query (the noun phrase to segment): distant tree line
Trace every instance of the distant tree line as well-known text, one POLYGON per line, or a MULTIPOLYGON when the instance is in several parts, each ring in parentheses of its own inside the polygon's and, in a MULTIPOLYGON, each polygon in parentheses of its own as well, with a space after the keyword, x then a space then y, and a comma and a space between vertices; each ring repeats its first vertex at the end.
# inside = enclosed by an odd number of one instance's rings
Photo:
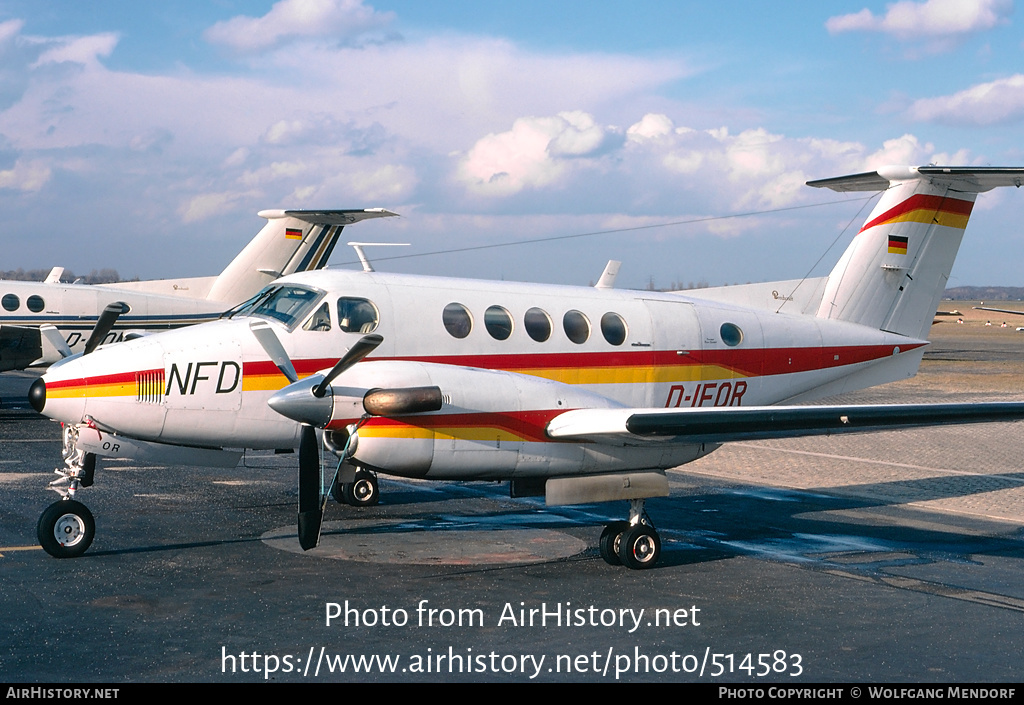
MULTIPOLYGON (((44 281, 51 271, 50 269, 40 269, 26 270, 19 268, 15 270, 0 271, 0 279, 5 280, 28 281, 44 281)), ((94 269, 87 275, 81 277, 79 283, 92 284, 101 284, 122 281, 116 269, 105 268, 100 270, 94 269)), ((61 281, 67 283, 74 282, 79 279, 71 270, 65 269, 61 277, 61 281)))
POLYGON ((985 301, 1017 301, 1024 300, 1024 287, 995 287, 973 286, 962 286, 945 289, 944 298, 951 300, 972 301, 976 300, 985 301))

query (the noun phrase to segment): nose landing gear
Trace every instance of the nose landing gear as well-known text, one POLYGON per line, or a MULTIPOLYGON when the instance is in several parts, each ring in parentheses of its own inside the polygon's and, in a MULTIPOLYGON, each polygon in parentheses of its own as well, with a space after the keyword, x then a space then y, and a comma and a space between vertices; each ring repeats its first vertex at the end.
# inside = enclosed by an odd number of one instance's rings
POLYGON ((54 471, 59 477, 47 486, 61 495, 62 499, 51 504, 41 515, 37 525, 37 537, 42 548, 50 555, 56 558, 70 558, 82 555, 92 543, 95 533, 95 522, 89 508, 74 499, 78 490, 93 485, 96 461, 95 455, 78 450, 77 445, 79 430, 78 426, 66 424, 63 428, 63 446, 62 450, 65 466, 54 471), (61 487, 66 482, 68 487, 61 487))

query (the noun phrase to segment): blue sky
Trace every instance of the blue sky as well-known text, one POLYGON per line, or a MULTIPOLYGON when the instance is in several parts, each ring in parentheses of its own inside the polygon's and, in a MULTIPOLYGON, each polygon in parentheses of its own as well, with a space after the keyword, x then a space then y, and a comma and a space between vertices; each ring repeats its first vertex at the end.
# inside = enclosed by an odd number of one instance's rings
MULTIPOLYGON (((412 243, 397 260, 378 257, 380 270, 585 284, 597 278, 607 259, 623 260, 620 284, 731 283, 801 277, 839 237, 814 274, 826 273, 863 218, 862 200, 802 186, 803 181, 872 169, 891 162, 1024 166, 1024 36, 1012 0, 784 3, 459 2, 324 0, 268 2, 83 3, 15 0, 0 5, 0 268, 117 268, 126 278, 216 274, 262 225, 259 209, 386 207, 404 216, 353 227, 353 238, 412 243), (702 222, 438 255, 427 253, 707 218, 702 222)), ((1022 285, 1024 193, 1005 190, 981 195, 950 284, 1022 285)), ((331 262, 352 262, 351 253, 339 247, 331 262)))

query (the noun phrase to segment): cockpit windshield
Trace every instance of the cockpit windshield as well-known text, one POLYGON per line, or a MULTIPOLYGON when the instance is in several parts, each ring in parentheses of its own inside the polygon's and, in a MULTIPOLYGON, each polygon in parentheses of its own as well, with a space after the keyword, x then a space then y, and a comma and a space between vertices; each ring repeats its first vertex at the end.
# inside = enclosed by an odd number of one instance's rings
POLYGON ((228 312, 227 317, 242 316, 255 316, 275 319, 292 328, 310 312, 323 295, 321 291, 307 287, 292 285, 271 285, 248 301, 228 312))

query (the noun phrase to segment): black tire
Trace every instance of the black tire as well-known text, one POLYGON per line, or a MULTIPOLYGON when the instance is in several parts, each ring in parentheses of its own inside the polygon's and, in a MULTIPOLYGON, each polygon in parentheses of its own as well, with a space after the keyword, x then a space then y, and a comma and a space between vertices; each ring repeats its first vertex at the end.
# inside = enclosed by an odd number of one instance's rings
POLYGON ((638 524, 626 530, 621 536, 619 548, 619 557, 623 564, 632 569, 648 569, 654 567, 660 558, 661 546, 660 536, 653 527, 642 524, 638 524))
POLYGON ((380 497, 377 479, 373 474, 365 470, 360 470, 355 473, 354 483, 345 483, 344 488, 344 495, 346 503, 358 507, 368 507, 378 504, 380 497))
POLYGON ((90 511, 85 505, 73 500, 60 500, 50 505, 42 514, 37 525, 37 537, 41 546, 47 553, 56 558, 71 558, 80 556, 90 547, 95 534, 95 521, 90 511))
POLYGON ((607 525, 602 532, 599 543, 601 557, 610 565, 617 566, 623 564, 618 554, 621 535, 630 527, 629 522, 623 521, 616 521, 607 525))
POLYGON ((330 489, 330 495, 338 504, 348 504, 345 495, 345 485, 334 481, 330 489))

